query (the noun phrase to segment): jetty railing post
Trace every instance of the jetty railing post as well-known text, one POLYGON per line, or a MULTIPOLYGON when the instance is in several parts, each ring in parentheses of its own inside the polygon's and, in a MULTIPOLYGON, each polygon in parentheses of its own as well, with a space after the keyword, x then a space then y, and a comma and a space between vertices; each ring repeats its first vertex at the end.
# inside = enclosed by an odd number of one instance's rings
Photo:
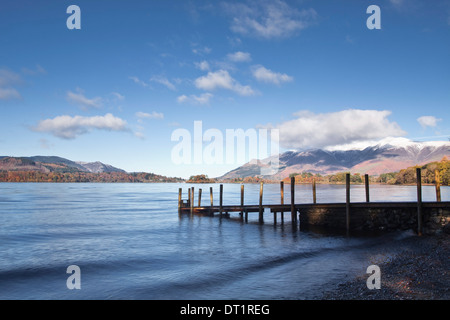
POLYGON ((245 185, 241 184, 241 200, 240 205, 241 203, 241 209, 240 214, 241 218, 243 217, 243 213, 244 201, 244 186, 245 185))
MULTIPOLYGON (((280 183, 281 202, 282 207, 284 204, 284 183, 282 180, 280 183)), ((284 223, 284 212, 282 209, 281 214, 281 222, 284 223)))
POLYGON ((263 182, 261 182, 260 185, 259 203, 259 222, 262 223, 263 221, 263 209, 262 205, 263 197, 263 182))
POLYGON ((316 204, 316 181, 314 177, 312 186, 313 192, 313 203, 316 204))
POLYGON ((202 190, 200 187, 199 192, 198 207, 201 207, 201 200, 202 194, 202 190))
POLYGON ((417 190, 417 232, 420 237, 422 234, 422 196, 421 177, 421 168, 416 168, 417 190))
POLYGON ((220 184, 219 202, 219 208, 220 216, 222 216, 223 210, 223 184, 220 184))
POLYGON ((187 206, 190 207, 191 205, 191 190, 192 189, 188 188, 188 201, 187 206))
POLYGON ((194 210, 194 187, 192 187, 191 189, 190 187, 191 198, 190 209, 190 213, 192 214, 194 210))
POLYGON ((291 219, 293 224, 296 223, 296 219, 295 202, 295 177, 291 177, 291 219))
POLYGON ((441 202, 441 198, 440 181, 440 177, 439 170, 435 170, 435 180, 436 196, 436 200, 437 202, 441 202))
POLYGON ((346 225, 347 235, 350 229, 350 173, 347 173, 346 176, 346 225))
POLYGON ((213 207, 213 187, 210 187, 210 206, 213 207))
POLYGON ((369 187, 369 175, 367 174, 365 174, 365 186, 366 202, 368 203, 370 202, 369 187))
POLYGON ((178 209, 179 213, 181 211, 182 195, 182 188, 179 188, 178 197, 178 209))

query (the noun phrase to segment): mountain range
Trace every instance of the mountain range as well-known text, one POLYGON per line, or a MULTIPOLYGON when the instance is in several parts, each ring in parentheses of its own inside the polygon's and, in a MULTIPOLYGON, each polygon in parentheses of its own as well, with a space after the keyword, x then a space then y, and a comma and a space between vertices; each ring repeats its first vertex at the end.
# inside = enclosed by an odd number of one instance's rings
POLYGON ((77 162, 55 156, 44 156, 22 157, 16 157, 0 156, 0 170, 11 171, 37 171, 45 173, 52 172, 74 172, 78 171, 83 172, 97 173, 108 172, 120 172, 125 173, 125 171, 107 164, 104 164, 100 162, 77 162))
POLYGON ((394 172, 411 166, 420 165, 435 161, 439 161, 445 156, 450 157, 450 142, 441 141, 427 142, 416 142, 403 138, 392 138, 382 141, 375 145, 367 147, 363 149, 343 150, 332 150, 316 149, 304 151, 289 151, 282 153, 279 157, 279 165, 278 172, 271 175, 261 175, 262 169, 267 167, 267 164, 274 161, 274 157, 256 161, 249 162, 233 170, 218 178, 219 180, 223 180, 259 176, 266 179, 280 180, 290 176, 289 174, 307 172, 325 175, 349 171, 352 173, 357 173, 373 175, 379 175, 383 173, 394 172))

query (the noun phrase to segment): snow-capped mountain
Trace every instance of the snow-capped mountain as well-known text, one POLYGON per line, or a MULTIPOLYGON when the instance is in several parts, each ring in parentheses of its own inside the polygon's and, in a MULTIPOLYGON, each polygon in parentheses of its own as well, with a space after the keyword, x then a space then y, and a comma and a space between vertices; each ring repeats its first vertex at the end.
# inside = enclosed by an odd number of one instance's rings
MULTIPOLYGON (((319 173, 323 175, 346 171, 363 174, 378 175, 382 173, 393 172, 415 165, 422 165, 429 162, 439 161, 445 156, 450 157, 450 142, 442 141, 416 142, 403 138, 388 138, 363 149, 329 150, 319 149, 304 151, 289 151, 280 155, 279 160, 279 172, 270 176, 264 178, 283 179, 287 177, 292 173, 299 173, 304 172, 319 173)), ((248 163, 225 174, 219 179, 238 178, 243 178, 251 176, 261 176, 261 169, 268 160, 261 161, 248 163)))

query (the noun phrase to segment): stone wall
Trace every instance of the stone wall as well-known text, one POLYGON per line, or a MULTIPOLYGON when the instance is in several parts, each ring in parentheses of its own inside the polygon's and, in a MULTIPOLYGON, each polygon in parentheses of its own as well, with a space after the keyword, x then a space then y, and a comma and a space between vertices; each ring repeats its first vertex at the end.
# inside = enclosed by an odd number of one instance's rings
MULTIPOLYGON (((413 230, 417 231, 417 203, 412 202, 410 203, 354 203, 350 205, 350 230, 361 231, 368 230, 372 231, 381 230, 387 231, 402 230, 413 230)), ((346 229, 346 204, 317 204, 315 205, 304 205, 298 206, 300 224, 328 227, 326 228, 346 229)), ((443 202, 439 203, 422 203, 422 218, 423 234, 433 234, 441 231, 450 221, 450 202, 443 202)))

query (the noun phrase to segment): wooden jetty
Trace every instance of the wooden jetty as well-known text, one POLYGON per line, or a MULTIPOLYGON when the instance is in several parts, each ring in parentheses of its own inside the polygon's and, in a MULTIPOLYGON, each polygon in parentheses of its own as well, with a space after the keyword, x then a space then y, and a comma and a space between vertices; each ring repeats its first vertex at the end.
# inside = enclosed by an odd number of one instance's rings
POLYGON ((259 203, 255 205, 244 205, 244 185, 241 185, 241 194, 240 205, 223 205, 223 185, 220 183, 219 196, 219 205, 214 205, 213 196, 213 188, 210 186, 210 204, 206 206, 202 205, 201 199, 202 195, 202 189, 198 189, 198 205, 195 206, 194 187, 188 188, 188 200, 182 200, 182 188, 179 189, 178 202, 178 209, 180 214, 188 213, 213 216, 218 213, 219 217, 234 212, 238 212, 242 221, 248 222, 249 213, 258 213, 258 221, 264 224, 264 213, 266 209, 273 213, 274 224, 277 224, 278 214, 283 225, 284 221, 284 213, 291 212, 291 223, 294 227, 299 224, 318 225, 341 228, 348 231, 352 230, 401 229, 413 228, 421 236, 424 231, 424 224, 426 224, 426 233, 434 232, 450 222, 450 202, 441 202, 439 177, 437 172, 436 185, 436 202, 422 202, 421 168, 417 168, 417 201, 411 202, 370 202, 369 177, 366 173, 364 178, 365 192, 365 202, 350 203, 350 174, 346 174, 346 203, 317 203, 315 180, 312 184, 313 203, 307 204, 295 203, 295 178, 291 177, 290 186, 291 200, 290 204, 284 204, 284 182, 280 182, 280 203, 274 204, 263 204, 263 183, 260 184, 259 203))

